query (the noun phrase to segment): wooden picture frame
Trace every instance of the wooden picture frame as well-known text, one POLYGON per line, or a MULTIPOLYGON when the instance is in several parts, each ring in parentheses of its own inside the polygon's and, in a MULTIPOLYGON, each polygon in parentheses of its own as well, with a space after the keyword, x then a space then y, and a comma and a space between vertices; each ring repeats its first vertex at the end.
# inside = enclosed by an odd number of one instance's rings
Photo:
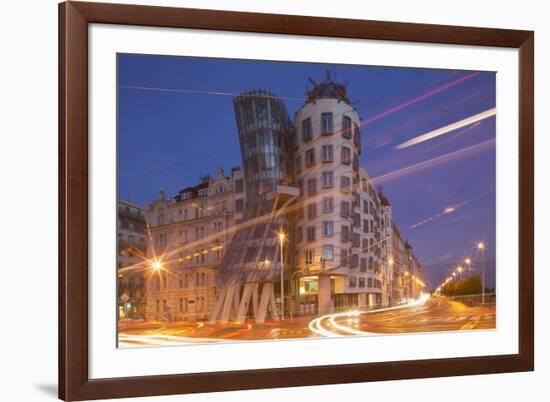
POLYGON ((526 31, 312 17, 112 4, 66 2, 59 5, 59 398, 66 400, 76 400, 129 397, 344 383, 526 371, 534 370, 534 79, 534 32, 526 31), (90 379, 88 372, 88 159, 88 25, 92 23, 199 29, 363 39, 503 47, 519 49, 519 231, 519 354, 508 355, 303 367, 103 379, 90 379))

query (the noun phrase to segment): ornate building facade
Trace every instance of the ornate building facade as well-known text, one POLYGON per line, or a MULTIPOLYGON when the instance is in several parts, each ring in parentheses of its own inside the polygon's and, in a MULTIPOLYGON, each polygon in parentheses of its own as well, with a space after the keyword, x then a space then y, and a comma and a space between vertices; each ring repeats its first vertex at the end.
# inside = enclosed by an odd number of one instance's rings
POLYGON ((244 183, 242 170, 233 168, 227 177, 221 167, 216 177, 205 176, 198 185, 185 188, 174 197, 168 199, 162 190, 155 201, 147 205, 146 214, 150 229, 150 236, 148 240, 148 259, 153 262, 158 262, 157 269, 151 267, 147 289, 147 320, 187 321, 206 320, 212 312, 216 299, 217 280, 218 270, 228 245, 233 237, 236 220, 240 218, 244 211, 244 183))
POLYGON ((125 269, 141 262, 146 253, 146 233, 145 212, 143 208, 135 204, 119 199, 117 207, 117 231, 118 253, 118 301, 119 317, 124 318, 144 318, 146 306, 146 281, 142 272, 139 270, 125 269))

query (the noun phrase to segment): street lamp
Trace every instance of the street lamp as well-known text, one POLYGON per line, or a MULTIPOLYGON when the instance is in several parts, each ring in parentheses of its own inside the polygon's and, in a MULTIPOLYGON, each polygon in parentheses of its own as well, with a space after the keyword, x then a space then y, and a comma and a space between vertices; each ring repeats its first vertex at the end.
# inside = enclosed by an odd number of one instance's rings
POLYGON ((162 266, 160 260, 154 260, 151 265, 153 271, 157 272, 161 270, 162 266))
POLYGON ((279 244, 280 246, 280 275, 281 297, 281 320, 284 320, 284 276, 283 255, 283 244, 285 240, 285 233, 282 231, 278 233, 279 244))
POLYGON ((467 268, 468 276, 471 277, 471 260, 469 257, 465 259, 465 264, 466 262, 467 268))
POLYGON ((486 303, 485 302, 485 272, 484 268, 485 262, 485 246, 483 242, 479 242, 477 246, 477 248, 481 251, 482 257, 482 304, 486 303))
POLYGON ((459 274, 459 279, 461 279, 461 275, 463 271, 463 269, 460 265, 458 268, 457 266, 457 270, 459 274))
POLYGON ((391 256, 388 260, 388 267, 386 275, 387 275, 386 281, 386 285, 388 301, 388 306, 391 306, 392 302, 392 289, 393 273, 393 269, 394 261, 392 257, 391 256))

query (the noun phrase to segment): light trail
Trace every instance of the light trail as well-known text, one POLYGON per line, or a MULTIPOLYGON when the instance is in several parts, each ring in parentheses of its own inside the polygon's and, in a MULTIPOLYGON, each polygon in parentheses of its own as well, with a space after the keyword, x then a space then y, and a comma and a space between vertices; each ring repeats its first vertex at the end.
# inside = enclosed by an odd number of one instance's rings
POLYGON ((195 90, 180 88, 167 88, 157 87, 139 86, 123 85, 119 87, 120 89, 135 90, 146 91, 179 93, 208 95, 227 96, 236 97, 234 96, 251 97, 260 97, 274 99, 280 99, 302 101, 307 99, 303 97, 297 97, 279 96, 264 94, 265 95, 231 92, 214 91, 202 90, 195 90))
POLYGON ((458 132, 454 135, 444 141, 442 141, 428 148, 423 150, 424 153, 431 151, 449 142, 454 140, 463 135, 473 130, 482 124, 482 120, 473 124, 458 132))
POLYGON ((473 197, 458 204, 449 206, 445 208, 442 212, 436 214, 428 218, 416 223, 409 227, 409 229, 413 229, 430 222, 444 215, 455 212, 458 209, 476 200, 493 191, 494 187, 473 197))
POLYGON ((379 114, 364 120, 361 123, 362 126, 370 123, 380 119, 388 115, 403 109, 418 102, 454 86, 475 76, 479 74, 477 72, 473 72, 441 86, 436 88, 417 97, 403 103, 395 106, 379 114))
POLYGON ((435 166, 441 163, 446 162, 477 152, 494 145, 496 142, 495 138, 469 146, 437 157, 402 168, 376 177, 372 178, 372 182, 378 184, 382 182, 398 178, 410 174, 415 173, 426 168, 435 166))
POLYGON ((429 301, 430 295, 426 293, 423 293, 418 300, 412 301, 406 304, 397 306, 366 311, 354 310, 341 313, 337 313, 324 315, 313 320, 309 324, 309 329, 318 335, 326 337, 339 337, 346 336, 326 328, 322 324, 323 320, 327 320, 333 327, 340 331, 354 335, 374 335, 371 332, 358 330, 338 323, 337 319, 346 317, 350 318, 354 317, 358 317, 363 314, 369 314, 389 311, 419 306, 429 301))
MULTIPOLYGON (((127 348, 134 347, 176 345, 198 343, 207 343, 222 342, 227 340, 215 338, 203 338, 185 337, 161 334, 141 335, 134 335, 121 333, 118 337, 119 342, 118 343, 119 347, 123 347, 127 348)), ((238 340, 231 340, 231 342, 241 342, 238 340)))
POLYGON ((409 147, 423 142, 437 137, 458 129, 483 120, 496 115, 496 108, 493 108, 461 120, 440 128, 421 135, 404 142, 394 147, 396 149, 404 149, 409 147))

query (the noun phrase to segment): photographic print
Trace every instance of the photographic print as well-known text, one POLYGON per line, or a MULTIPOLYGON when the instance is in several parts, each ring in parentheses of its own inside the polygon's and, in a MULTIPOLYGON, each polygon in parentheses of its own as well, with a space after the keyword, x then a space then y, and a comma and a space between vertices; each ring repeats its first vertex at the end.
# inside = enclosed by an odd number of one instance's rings
POLYGON ((351 336, 496 329, 496 72, 187 57, 158 55, 117 54, 117 229, 117 288, 118 348, 351 336))

